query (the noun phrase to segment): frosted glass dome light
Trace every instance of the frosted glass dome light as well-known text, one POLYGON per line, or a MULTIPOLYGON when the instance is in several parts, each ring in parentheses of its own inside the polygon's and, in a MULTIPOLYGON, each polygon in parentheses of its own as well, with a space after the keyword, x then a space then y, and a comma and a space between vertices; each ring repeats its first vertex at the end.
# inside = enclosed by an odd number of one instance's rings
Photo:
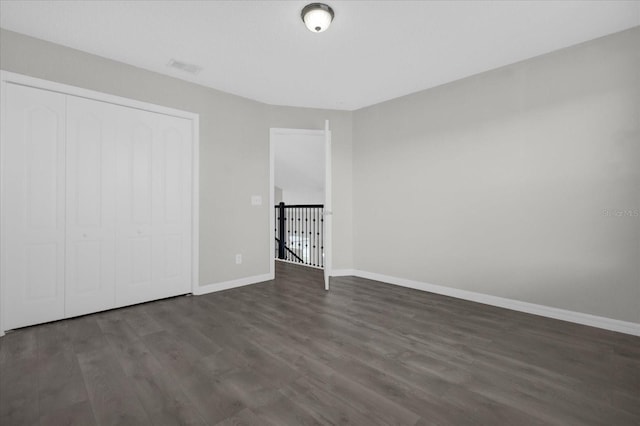
POLYGON ((310 3, 302 9, 301 16, 306 26, 311 32, 318 33, 325 31, 331 23, 334 17, 334 13, 332 8, 325 4, 319 3, 310 3))

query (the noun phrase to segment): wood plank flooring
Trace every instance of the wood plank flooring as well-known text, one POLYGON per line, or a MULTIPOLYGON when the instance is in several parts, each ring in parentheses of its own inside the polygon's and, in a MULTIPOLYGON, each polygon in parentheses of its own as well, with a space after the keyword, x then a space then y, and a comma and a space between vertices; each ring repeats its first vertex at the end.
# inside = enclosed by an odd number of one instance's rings
POLYGON ((640 425, 640 338, 459 300, 352 277, 333 279, 331 292, 324 292, 321 271, 277 262, 277 280, 197 297, 179 297, 18 330, 0 338, 0 424, 5 425, 305 425, 328 424, 388 425, 534 425, 640 425))

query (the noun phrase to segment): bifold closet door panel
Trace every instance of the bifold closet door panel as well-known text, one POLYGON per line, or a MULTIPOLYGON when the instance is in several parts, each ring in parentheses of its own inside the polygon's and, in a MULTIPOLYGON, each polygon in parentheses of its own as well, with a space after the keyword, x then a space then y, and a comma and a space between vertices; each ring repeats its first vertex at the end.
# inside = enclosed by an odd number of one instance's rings
POLYGON ((115 307, 115 255, 116 163, 115 154, 118 107, 108 103, 67 96, 67 134, 66 159, 67 181, 66 204, 67 225, 66 234, 66 317, 70 317, 108 309, 115 307))
POLYGON ((2 178, 1 198, 2 218, 2 237, 1 280, 4 290, 5 330, 60 319, 64 316, 65 188, 65 95, 13 84, 6 84, 5 134, 2 143, 1 168, 2 178))
POLYGON ((191 245, 191 121, 139 110, 128 109, 120 112, 117 141, 117 218, 116 305, 121 306, 188 293, 191 289, 190 249, 191 245))

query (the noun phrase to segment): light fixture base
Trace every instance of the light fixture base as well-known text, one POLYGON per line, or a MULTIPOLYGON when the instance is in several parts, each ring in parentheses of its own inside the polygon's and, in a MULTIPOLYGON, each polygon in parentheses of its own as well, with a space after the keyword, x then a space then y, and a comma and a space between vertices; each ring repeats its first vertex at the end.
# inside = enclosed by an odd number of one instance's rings
POLYGON ((326 30, 332 22, 335 15, 333 9, 329 6, 323 3, 311 3, 304 7, 301 12, 301 17, 306 26, 311 32, 318 33, 326 30))

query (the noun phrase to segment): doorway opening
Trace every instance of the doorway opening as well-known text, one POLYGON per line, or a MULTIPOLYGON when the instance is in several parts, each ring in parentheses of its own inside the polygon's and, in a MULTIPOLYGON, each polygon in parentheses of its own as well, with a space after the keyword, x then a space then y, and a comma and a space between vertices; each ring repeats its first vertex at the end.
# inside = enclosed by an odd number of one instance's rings
POLYGON ((323 270, 325 289, 328 289, 328 280, 331 263, 331 244, 330 135, 327 122, 324 130, 272 128, 270 136, 271 177, 270 182, 271 193, 270 200, 271 216, 270 224, 272 275, 276 273, 276 262, 288 263, 323 270))

